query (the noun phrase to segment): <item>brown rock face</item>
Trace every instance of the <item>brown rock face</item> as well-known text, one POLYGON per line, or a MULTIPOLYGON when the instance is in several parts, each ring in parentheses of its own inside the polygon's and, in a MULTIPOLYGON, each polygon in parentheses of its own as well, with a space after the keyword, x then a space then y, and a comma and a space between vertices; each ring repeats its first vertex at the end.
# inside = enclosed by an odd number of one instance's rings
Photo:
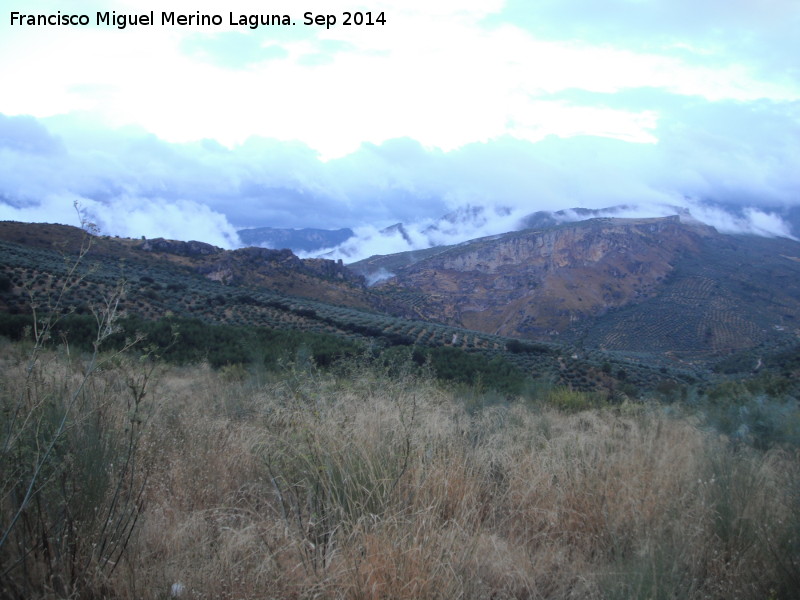
POLYGON ((416 308, 420 315, 473 329, 504 335, 541 338, 563 331, 578 321, 601 315, 609 309, 647 299, 669 274, 679 255, 698 251, 701 239, 715 234, 714 230, 704 226, 683 224, 677 216, 653 219, 596 219, 539 231, 529 230, 492 237, 457 246, 414 264, 400 268, 383 286, 396 291, 413 290, 420 293, 416 308))

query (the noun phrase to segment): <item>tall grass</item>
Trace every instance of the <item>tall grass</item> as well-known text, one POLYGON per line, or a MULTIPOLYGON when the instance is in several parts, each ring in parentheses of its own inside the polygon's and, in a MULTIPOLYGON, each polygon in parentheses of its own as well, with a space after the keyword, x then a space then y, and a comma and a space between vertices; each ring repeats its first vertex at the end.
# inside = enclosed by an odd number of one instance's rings
POLYGON ((67 275, 44 290, 29 289, 32 324, 25 343, 3 348, 0 384, 0 594, 5 598, 58 597, 89 597, 103 595, 127 548, 142 509, 147 472, 137 463, 143 428, 149 416, 147 389, 156 366, 144 358, 134 362, 124 355, 139 339, 128 340, 117 354, 103 353, 103 343, 116 332, 119 304, 125 293, 124 280, 101 301, 89 307, 95 319, 93 350, 84 356, 71 351, 68 340, 62 340, 58 352, 50 352, 58 325, 69 312, 67 297, 82 281, 86 271, 82 263, 91 246, 91 236, 86 236, 76 258, 65 258, 67 275))
MULTIPOLYGON (((14 589, 35 589, 39 597, 208 598, 797 598, 800 587, 800 474, 796 451, 776 449, 766 452, 732 444, 726 437, 700 429, 691 418, 669 416, 658 407, 636 406, 582 410, 516 403, 468 411, 458 396, 428 377, 354 361, 340 371, 321 373, 310 366, 288 367, 280 374, 218 372, 203 366, 168 368, 149 387, 153 413, 139 435, 134 482, 108 487, 105 479, 121 480, 116 470, 129 438, 125 370, 137 366, 121 360, 98 375, 92 387, 99 403, 75 432, 75 445, 47 481, 70 481, 81 497, 98 499, 70 509, 73 522, 84 524, 59 541, 65 549, 76 544, 84 561, 101 537, 105 519, 84 520, 118 488, 126 494, 141 488, 134 527, 126 530, 126 551, 114 556, 115 569, 94 567, 94 575, 59 589, 47 572, 64 556, 38 549, 43 566, 8 571, 4 596, 14 589)), ((7 344, 1 348, 4 390, 24 386, 25 374, 14 366, 20 348, 7 344)), ((44 495, 38 508, 44 514, 58 503, 44 495)), ((58 364, 58 354, 43 353, 43 364, 58 364)), ((4 488, 3 524, 11 514, 4 488)), ((7 557, 19 549, 13 545, 3 549, 7 557)), ((53 381, 80 375, 62 372, 53 381)))

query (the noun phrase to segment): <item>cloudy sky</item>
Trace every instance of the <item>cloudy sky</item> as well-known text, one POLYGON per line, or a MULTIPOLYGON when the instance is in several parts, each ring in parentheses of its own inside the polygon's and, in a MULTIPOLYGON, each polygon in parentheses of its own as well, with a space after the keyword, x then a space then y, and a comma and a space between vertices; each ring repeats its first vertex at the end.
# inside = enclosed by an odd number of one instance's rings
POLYGON ((0 0, 0 219, 76 223, 75 199, 107 234, 198 239, 228 247, 237 246, 236 229, 254 226, 356 228, 365 240, 376 230, 401 221, 420 232, 431 220, 465 206, 487 206, 482 220, 453 233, 453 238, 508 229, 518 217, 535 211, 628 204, 645 213, 666 214, 675 206, 691 207, 693 214, 728 229, 785 235, 780 212, 800 201, 800 0, 411 0, 352 2, 337 0, 0 0), (12 24, 13 13, 56 16, 87 15, 87 26, 12 24), (120 27, 96 23, 98 11, 127 16, 154 13, 155 24, 120 27), (161 14, 220 16, 220 25, 163 25, 161 14), (294 25, 238 25, 239 18, 265 14, 287 15, 294 25), (344 11, 370 13, 376 25, 344 25, 344 11), (305 14, 335 16, 335 26, 306 25, 305 14))

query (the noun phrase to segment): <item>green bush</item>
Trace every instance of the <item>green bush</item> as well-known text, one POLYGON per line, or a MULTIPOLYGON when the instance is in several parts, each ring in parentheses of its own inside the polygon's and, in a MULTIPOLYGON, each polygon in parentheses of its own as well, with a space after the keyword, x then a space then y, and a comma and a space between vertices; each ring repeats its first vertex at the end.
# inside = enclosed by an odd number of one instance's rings
POLYGON ((544 394, 544 402, 564 412, 573 413, 591 409, 598 406, 597 397, 586 392, 574 390, 564 387, 559 386, 551 389, 544 394))
POLYGON ((550 348, 542 344, 526 343, 516 340, 511 340, 506 343, 506 349, 510 352, 517 354, 524 353, 538 355, 543 355, 550 354, 551 352, 550 348))
MULTIPOLYGON (((29 342, 19 348, 25 355, 12 360, 0 374, 0 598, 62 597, 101 597, 104 582, 122 562, 141 511, 146 475, 138 459, 141 436, 151 413, 145 396, 156 365, 142 360, 130 361, 125 353, 138 339, 128 340, 117 353, 106 354, 102 350, 115 333, 118 303, 125 291, 119 285, 93 316, 64 315, 68 293, 76 289, 82 279, 77 269, 89 246, 86 242, 65 280, 44 291, 41 305, 22 327, 30 335, 29 342), (93 349, 83 356, 72 350, 73 344, 93 349), (49 352, 48 346, 64 345, 63 351, 49 352)), ((4 319, 12 334, 19 323, 4 319)))

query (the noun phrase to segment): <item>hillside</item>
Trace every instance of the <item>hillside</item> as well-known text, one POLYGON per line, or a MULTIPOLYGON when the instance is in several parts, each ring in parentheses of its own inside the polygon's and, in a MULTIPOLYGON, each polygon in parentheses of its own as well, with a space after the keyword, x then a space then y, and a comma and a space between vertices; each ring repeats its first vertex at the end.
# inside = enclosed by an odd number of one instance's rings
MULTIPOLYGON (((185 273, 198 275, 230 285, 262 287, 302 297, 365 308, 370 307, 373 302, 365 291, 364 281, 338 262, 324 259, 300 259, 289 250, 274 250, 253 247, 234 250, 226 250, 198 241, 183 242, 161 239, 137 240, 104 236, 92 236, 91 258, 105 262, 122 260, 145 266, 163 267, 168 266, 179 268, 185 273)), ((27 247, 75 255, 85 237, 85 232, 79 228, 61 225, 0 222, 0 240, 27 247)))
POLYGON ((53 303, 54 292, 65 286, 67 293, 58 309, 69 316, 60 334, 90 342, 95 309, 124 282, 125 292, 120 301, 125 336, 146 332, 173 361, 206 360, 214 366, 257 363, 273 367, 305 351, 321 365, 360 351, 382 356, 391 364, 411 355, 418 366, 429 363, 442 378, 517 394, 536 385, 559 385, 612 397, 656 390, 671 398, 699 382, 716 382, 720 375, 749 375, 755 364, 769 365, 794 387, 800 379, 790 356, 798 342, 792 323, 798 310, 798 245, 792 241, 723 237, 709 228, 688 226, 675 219, 627 221, 600 220, 486 238, 457 246, 373 259, 356 267, 393 268, 395 278, 368 289, 362 277, 333 260, 300 260, 290 252, 255 248, 227 251, 204 243, 95 237, 72 227, 0 222, 0 335, 20 339, 31 324, 32 302, 42 310, 53 303), (68 274, 83 240, 92 244, 78 271, 68 274), (183 336, 178 348, 169 346, 175 330, 183 336))
POLYGON ((412 352, 418 365, 430 360, 442 376, 467 383, 479 381, 511 391, 535 383, 569 385, 574 388, 613 394, 627 386, 629 393, 658 387, 666 382, 682 387, 704 376, 707 366, 684 364, 659 356, 631 357, 619 353, 581 350, 565 344, 524 344, 515 339, 421 319, 408 319, 374 309, 359 308, 353 300, 375 307, 394 304, 402 312, 404 298, 365 288, 353 274, 339 276, 342 266, 331 261, 301 261, 289 252, 254 249, 226 251, 198 242, 174 242, 163 240, 129 240, 88 236, 79 229, 61 226, 3 223, 0 244, 0 334, 17 340, 30 323, 31 301, 41 308, 53 303, 54 290, 68 286, 61 310, 71 315, 66 336, 92 328, 92 311, 124 281, 126 290, 119 307, 128 317, 128 335, 144 329, 165 348, 169 346, 171 329, 182 330, 179 360, 205 357, 215 366, 283 356, 289 360, 302 345, 310 349, 316 360, 325 362, 357 348, 386 354, 388 360, 397 361, 396 351, 412 352), (92 244, 74 278, 67 275, 83 237, 92 244))
POLYGON ((420 317, 493 334, 539 340, 561 340, 589 347, 633 351, 715 353, 739 350, 791 335, 800 322, 800 244, 791 240, 723 235, 704 225, 682 222, 678 216, 652 219, 596 219, 510 233, 429 251, 372 258, 349 266, 364 277, 381 269, 393 274, 375 287, 385 294, 406 299, 420 317))
MULTIPOLYGON (((256 250, 227 252, 204 243, 97 238, 73 228, 12 224, 18 243, 0 240, 0 421, 5 451, 0 456, 4 496, 0 509, 6 543, 0 545, 0 598, 320 597, 475 598, 619 598, 642 597, 794 599, 800 572, 797 449, 800 442, 800 355, 797 342, 759 347, 757 364, 747 352, 732 353, 708 369, 664 353, 625 354, 558 343, 535 343, 289 295, 272 288, 283 279, 348 286, 370 299, 384 293, 362 288, 335 263, 301 261, 289 252, 256 250)), ((676 281, 729 273, 728 295, 749 261, 766 261, 774 248, 770 243, 736 263, 729 255, 737 246, 721 246, 709 256, 704 233, 654 288, 653 300, 676 301, 660 292, 676 281)), ((767 277, 781 283, 789 299, 796 285, 768 261, 761 288, 750 290, 752 307, 779 301, 767 277)), ((591 261, 592 232, 562 257, 583 253, 591 261)), ((635 222, 612 243, 648 238, 635 222)), ((672 251, 667 245, 650 254, 654 262, 672 251)), ((455 251, 443 248, 431 261, 455 251)))

